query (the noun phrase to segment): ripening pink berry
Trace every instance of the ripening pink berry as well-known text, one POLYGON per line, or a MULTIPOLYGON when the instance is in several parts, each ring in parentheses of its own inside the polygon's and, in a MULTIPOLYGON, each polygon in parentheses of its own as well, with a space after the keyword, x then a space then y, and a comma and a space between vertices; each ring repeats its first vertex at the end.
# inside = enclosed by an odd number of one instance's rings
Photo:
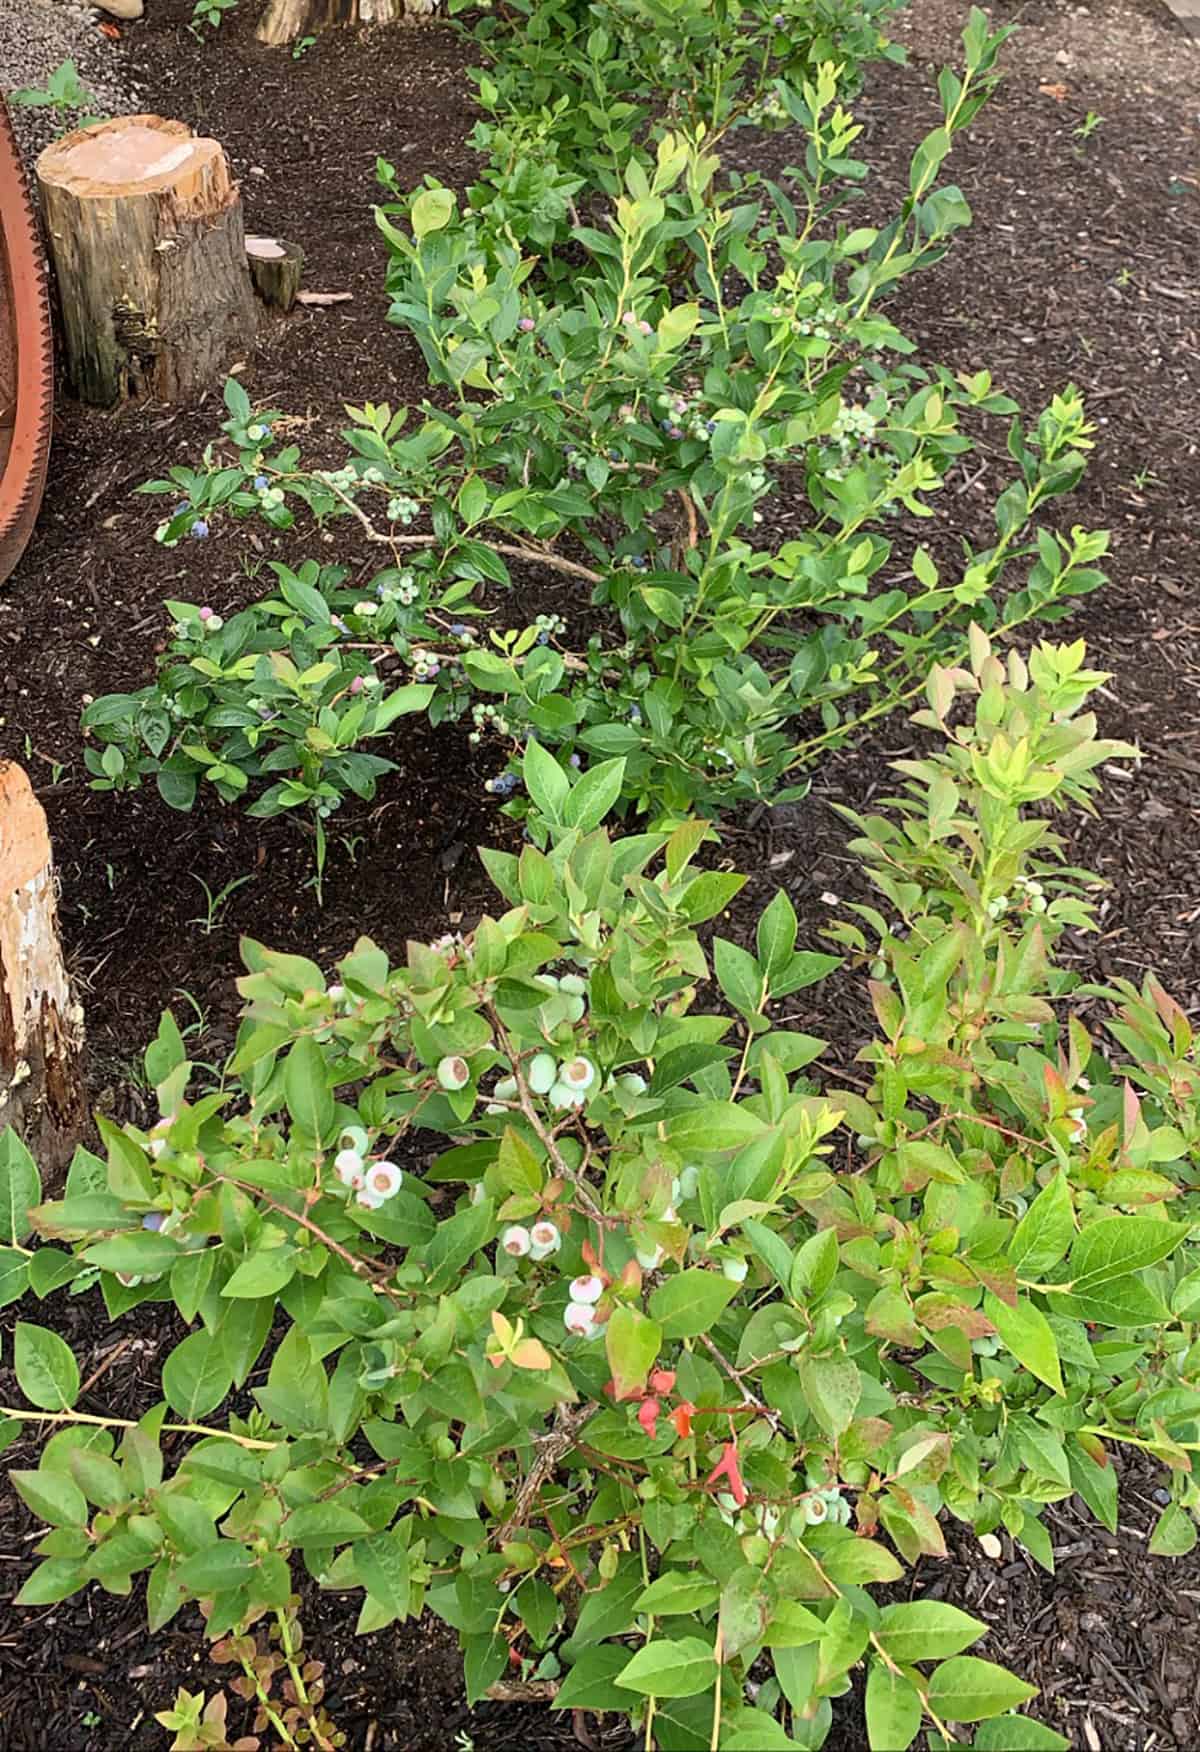
POLYGON ((543 1258, 559 1249, 561 1245, 561 1238, 558 1228, 554 1223, 544 1220, 534 1225, 529 1233, 531 1254, 534 1259, 543 1258))
POLYGON ((395 1164, 387 1160, 379 1160, 371 1165, 366 1172, 366 1185, 369 1192, 377 1199, 385 1200, 391 1197, 399 1190, 402 1183, 402 1172, 395 1164))
POLYGON ((564 1311, 564 1324, 568 1331, 579 1336, 584 1336, 591 1332, 595 1324, 596 1314, 595 1308, 590 1304, 570 1301, 564 1311))

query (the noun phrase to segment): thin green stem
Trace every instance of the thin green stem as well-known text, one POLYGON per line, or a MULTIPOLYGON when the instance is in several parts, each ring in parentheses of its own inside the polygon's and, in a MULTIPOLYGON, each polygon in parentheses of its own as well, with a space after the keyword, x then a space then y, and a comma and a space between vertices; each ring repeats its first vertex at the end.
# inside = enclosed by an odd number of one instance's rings
MULTIPOLYGON (((7 1417, 23 1421, 49 1423, 76 1423, 102 1427, 132 1429, 139 1427, 137 1421, 120 1417, 92 1415, 69 1410, 60 1412, 36 1411, 0 1405, 0 1418, 7 1417)), ((247 1449, 259 1451, 272 1451, 280 1446, 279 1442, 255 1439, 238 1435, 230 1431, 195 1423, 164 1423, 160 1429, 175 1433, 187 1433, 227 1440, 247 1449)))

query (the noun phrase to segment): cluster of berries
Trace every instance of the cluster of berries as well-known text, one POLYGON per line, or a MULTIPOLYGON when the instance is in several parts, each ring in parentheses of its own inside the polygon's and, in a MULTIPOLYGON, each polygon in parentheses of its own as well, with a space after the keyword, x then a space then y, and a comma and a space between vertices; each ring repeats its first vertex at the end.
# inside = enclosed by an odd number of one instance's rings
POLYGON ((636 328, 637 332, 643 336, 649 336, 654 332, 653 325, 644 319, 639 320, 635 312, 626 310, 621 317, 621 324, 628 329, 636 328))
POLYGON ((271 435, 273 429, 269 423, 256 423, 249 426, 246 430, 246 436, 252 442, 258 444, 271 435))
POLYGON ((703 441, 716 429, 717 421, 704 417, 699 411, 699 398, 664 392, 656 397, 656 406, 661 410, 659 423, 667 436, 677 440, 689 437, 703 441))
POLYGON ((878 423, 878 418, 862 405, 841 402, 831 432, 831 437, 847 453, 853 445, 867 446, 873 441, 878 423))
POLYGON ((483 702, 475 705, 472 709, 472 719, 476 727, 468 736, 468 742, 473 746, 479 745, 485 732, 493 731, 501 735, 507 735, 509 731, 509 722, 499 708, 490 703, 483 702))
POLYGON ((412 571, 406 570, 394 579, 388 579, 375 586, 375 595, 384 603, 395 601, 406 607, 412 605, 420 596, 420 587, 412 571))
POLYGON ((223 618, 210 607, 206 605, 199 608, 197 617, 200 624, 201 635, 206 635, 220 631, 224 624, 223 618))
MULTIPOLYGON (((1088 1133, 1083 1106, 1078 1105, 1067 1109, 1066 1117, 1071 1123, 1071 1136, 1074 1143, 1083 1143, 1087 1141, 1088 1133)), ((1077 1079, 1077 1087, 1082 1093, 1087 1091, 1092 1087, 1088 1078, 1081 1076, 1077 1079)))
POLYGON ((506 771, 493 778, 484 781, 484 790, 490 794, 503 798, 511 797, 520 786, 520 778, 515 772, 506 771))
MULTIPOLYGON (((582 1107, 596 1081, 596 1067, 590 1058, 555 1058, 554 1053, 538 1053, 529 1063, 526 1078, 534 1095, 544 1095, 558 1113, 566 1113, 569 1107, 582 1107)), ((517 1091, 517 1083, 510 1077, 504 1077, 496 1086, 496 1100, 511 1100, 517 1091)))
POLYGON ((346 465, 336 470, 313 470, 315 477, 326 482, 334 491, 346 492, 359 484, 360 477, 354 466, 346 465))
POLYGON ((407 526, 411 524, 419 513, 420 506, 417 501, 406 495, 401 494, 389 498, 387 513, 389 520, 407 526))
POLYGON ((515 1258, 529 1257, 537 1262, 559 1251, 562 1241, 559 1229, 552 1221, 543 1220, 536 1223, 530 1229, 518 1224, 508 1226, 501 1234, 500 1245, 509 1256, 515 1258))
POLYGON ((1036 879, 1020 876, 1015 879, 1015 885, 1021 892, 1015 897, 1008 895, 995 896, 988 904, 987 910, 992 920, 998 920, 1014 906, 1026 904, 1031 912, 1038 914, 1046 912, 1048 904, 1043 887, 1036 879))
POLYGON ((785 123, 791 119, 783 101, 776 91, 765 95, 747 108, 745 114, 747 122, 761 126, 768 124, 785 123))
MULTIPOLYGON (((561 1235, 556 1224, 548 1220, 541 1220, 529 1228, 519 1224, 510 1225, 501 1233, 500 1246, 513 1259, 528 1258, 539 1262, 561 1249, 561 1235)), ((589 1273, 572 1279, 569 1288, 569 1299, 562 1318, 567 1331, 577 1336, 588 1336, 596 1329, 598 1304, 606 1287, 599 1276, 589 1273)))
POLYGON ((829 477, 836 480, 844 480, 852 464, 855 451, 863 452, 868 451, 875 437, 880 418, 864 406, 842 402, 829 435, 840 452, 842 462, 826 471, 829 477))
MULTIPOLYGON (((171 522, 188 512, 191 508, 187 501, 175 504, 170 518, 161 522, 156 528, 154 539, 162 545, 172 548, 177 545, 177 538, 167 538, 171 522)), ((188 533, 193 539, 204 539, 210 534, 209 522, 202 518, 196 518, 190 526, 188 533)))
POLYGON ((587 983, 581 976, 569 973, 558 976, 543 972, 538 977, 538 982, 562 1000, 561 1009, 567 1020, 573 1025, 581 1021, 584 1014, 587 983))
POLYGON ((536 618, 534 624, 538 631, 538 645, 544 645, 548 644, 552 636, 560 635, 566 631, 566 622, 564 617, 556 614, 539 614, 536 618))
POLYGON ((358 1205, 367 1209, 378 1209, 400 1190, 403 1178, 401 1170, 391 1161, 381 1158, 368 1163, 366 1159, 368 1141, 366 1132, 361 1127, 349 1126, 343 1131, 339 1140, 339 1149, 334 1159, 334 1171, 340 1182, 354 1193, 358 1205))
POLYGON ((414 679, 418 681, 432 680, 439 674, 441 665, 437 656, 421 647, 412 647, 409 658, 414 679))

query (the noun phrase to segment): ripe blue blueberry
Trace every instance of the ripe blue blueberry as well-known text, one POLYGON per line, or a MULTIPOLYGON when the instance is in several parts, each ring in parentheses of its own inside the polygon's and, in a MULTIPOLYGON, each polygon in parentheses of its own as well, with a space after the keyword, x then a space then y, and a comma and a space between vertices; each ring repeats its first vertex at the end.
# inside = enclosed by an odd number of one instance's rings
POLYGON ((189 533, 193 538, 200 539, 206 538, 209 533, 209 525, 207 521, 203 519, 197 519, 191 526, 189 533))

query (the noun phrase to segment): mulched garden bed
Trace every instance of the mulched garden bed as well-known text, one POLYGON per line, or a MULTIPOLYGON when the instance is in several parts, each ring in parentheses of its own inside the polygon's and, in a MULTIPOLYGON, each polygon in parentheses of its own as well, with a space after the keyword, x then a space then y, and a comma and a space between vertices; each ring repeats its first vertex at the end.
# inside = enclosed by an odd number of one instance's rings
MULTIPOLYGON (((1193 1013, 1200 1004, 1200 549, 1195 524, 1200 474, 1200 159, 1196 95, 1200 56, 1155 0, 1098 0, 1090 7, 998 0, 993 19, 1022 18, 1004 87, 952 161, 976 218, 942 265, 909 284, 888 310, 928 360, 992 373, 1032 414, 1068 378, 1081 384, 1098 425, 1096 457, 1079 492, 1057 506, 1062 523, 1113 529, 1112 582, 1067 624, 1113 678, 1101 697, 1105 732, 1137 741, 1147 757, 1138 773, 1111 776, 1094 821, 1071 825, 1072 853, 1112 880, 1100 935, 1075 946, 1081 971, 1136 980, 1152 965, 1193 1013), (1090 110, 1104 117, 1085 141, 1075 134, 1090 110)), ((489 895, 471 848, 511 835, 482 790, 487 773, 458 731, 404 731, 405 767, 338 828, 321 909, 310 886, 309 846, 285 823, 248 823, 208 801, 187 818, 169 813, 153 792, 114 798, 87 789, 77 718, 84 697, 147 681, 169 594, 228 608, 256 592, 243 536, 228 530, 168 553, 151 541, 157 503, 130 497, 138 483, 196 455, 221 418, 217 397, 194 409, 85 413, 63 401, 40 531, 0 603, 0 755, 24 761, 49 813, 61 881, 63 933, 88 1014, 93 1100, 120 1117, 141 1115, 140 1054, 165 1004, 196 1024, 195 1057, 218 1058, 232 1040, 239 933, 331 960, 364 931, 390 947, 475 919, 489 895), (205 895, 250 872, 204 934, 205 895)), ((445 27, 328 36, 298 60, 254 43, 250 2, 201 45, 185 31, 192 0, 149 0, 149 16, 112 49, 142 104, 220 138, 243 181, 247 228, 300 241, 310 289, 353 292, 353 302, 297 315, 245 362, 249 393, 310 423, 315 444, 347 401, 416 402, 426 383, 415 345, 384 324, 383 253, 369 219, 377 154, 397 164, 402 179, 470 180, 468 46, 445 27)), ((1159 1479, 1129 1466, 1114 1538, 1066 1502, 1049 1511, 1059 1570, 1052 1579, 1011 1548, 995 1563, 958 1532, 951 1564, 923 1563, 910 1585, 970 1608, 993 1627, 984 1652, 1042 1687, 1033 1711, 1090 1752, 1200 1745, 1200 1555, 1173 1563, 1145 1556, 1159 1479)), ((127 1600, 92 1592, 50 1608, 9 1612, 0 1624, 0 1740, 15 1751, 163 1746, 153 1715, 181 1685, 212 1690, 221 1680, 187 1615, 150 1639, 138 1589, 127 1600)), ((466 1710, 452 1634, 431 1622, 357 1641, 346 1603, 314 1593, 303 1614, 311 1651, 327 1663, 330 1712, 362 1751, 627 1744, 623 1729, 509 1705, 466 1710)), ((823 768, 808 801, 731 821, 720 856, 754 876, 725 932, 742 930, 778 885, 786 885, 814 947, 830 903, 858 882, 830 798, 865 804, 909 739, 899 719, 823 768)), ((874 177, 864 206, 883 211, 901 197, 911 148, 932 123, 930 67, 954 56, 965 0, 919 0, 897 33, 911 46, 911 69, 877 71, 861 108, 874 177)), ((175 1317, 149 1304, 113 1333, 96 1303, 58 1299, 52 1311, 95 1381, 80 1403, 94 1411, 153 1403, 161 1357, 179 1337, 175 1317)), ((1004 477, 1002 437, 949 486, 925 537, 953 557, 959 534, 981 523, 1004 477)), ((864 1023, 854 992, 806 991, 787 1020, 831 1040, 831 1062, 849 1063, 864 1023)), ((0 1596, 12 1596, 31 1563, 32 1517, 0 1487, 0 1596)), ((779 170, 792 143, 742 134, 733 155, 742 166, 779 170)), ((861 1721, 848 1698, 836 1718, 831 1747, 862 1747, 861 1721)), ((570 589, 538 599, 570 615, 570 589)))

